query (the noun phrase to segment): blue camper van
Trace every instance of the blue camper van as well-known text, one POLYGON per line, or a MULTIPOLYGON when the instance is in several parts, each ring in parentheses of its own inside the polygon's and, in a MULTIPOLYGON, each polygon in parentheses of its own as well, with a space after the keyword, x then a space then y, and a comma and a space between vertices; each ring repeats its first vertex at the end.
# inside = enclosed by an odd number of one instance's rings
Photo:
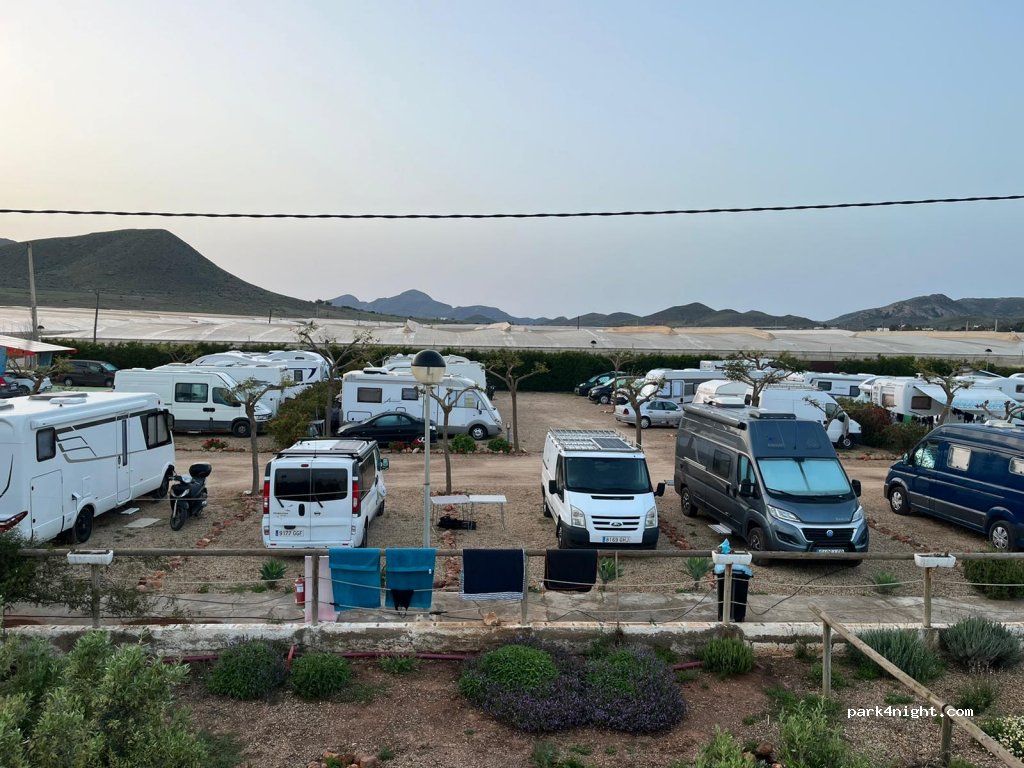
POLYGON ((884 489, 893 512, 899 515, 918 513, 930 515, 985 534, 994 548, 1001 551, 1014 551, 1024 548, 1024 428, 1009 425, 951 424, 939 427, 931 432, 912 450, 891 466, 886 478, 884 489))

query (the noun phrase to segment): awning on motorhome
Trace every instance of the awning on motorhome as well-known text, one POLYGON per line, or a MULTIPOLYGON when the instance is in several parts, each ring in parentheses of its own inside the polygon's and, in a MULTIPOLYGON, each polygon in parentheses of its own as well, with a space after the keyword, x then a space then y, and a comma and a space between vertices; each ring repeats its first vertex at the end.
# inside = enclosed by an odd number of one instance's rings
MULTIPOLYGON (((1003 415, 1007 401, 1012 404, 1016 402, 999 390, 979 387, 973 387, 966 389, 962 389, 955 392, 951 408, 980 414, 986 410, 996 415, 1003 415)), ((942 387, 934 384, 915 384, 915 389, 934 400, 939 408, 946 406, 947 397, 942 387)))
POLYGON ((0 347, 4 347, 9 353, 15 356, 21 356, 34 355, 42 353, 75 352, 74 348, 15 337, 0 335, 0 347))

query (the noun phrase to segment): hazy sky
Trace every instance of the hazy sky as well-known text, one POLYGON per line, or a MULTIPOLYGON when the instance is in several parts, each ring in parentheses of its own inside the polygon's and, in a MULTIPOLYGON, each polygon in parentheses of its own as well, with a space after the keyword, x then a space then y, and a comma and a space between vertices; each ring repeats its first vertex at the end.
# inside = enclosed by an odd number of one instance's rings
MULTIPOLYGON (((33 2, 0 4, 0 207, 273 212, 512 212, 736 206, 1024 193, 1024 4, 1017 0, 835 3, 560 2, 192 2, 33 2)), ((351 293, 366 301, 416 287, 450 304, 486 303, 523 316, 625 311, 644 314, 687 302, 823 318, 934 291, 958 297, 1024 295, 1020 280, 1024 201, 924 207, 800 213, 523 221, 227 221, 0 215, 0 237, 22 240, 130 227, 169 228, 220 266, 263 287, 311 300, 351 293)))

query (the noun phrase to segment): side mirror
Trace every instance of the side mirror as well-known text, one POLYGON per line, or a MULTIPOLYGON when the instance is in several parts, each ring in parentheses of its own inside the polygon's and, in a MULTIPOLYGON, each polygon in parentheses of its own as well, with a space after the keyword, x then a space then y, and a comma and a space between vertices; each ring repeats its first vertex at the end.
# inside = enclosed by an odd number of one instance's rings
POLYGON ((557 482, 554 480, 548 480, 548 492, 553 495, 557 495, 558 491, 557 482))
POLYGON ((388 470, 389 468, 389 458, 381 458, 380 461, 380 467, 379 467, 381 471, 388 470))
POLYGON ((851 485, 854 492, 857 497, 861 496, 862 489, 861 482, 857 479, 851 480, 851 485))
POLYGON ((912 457, 908 453, 904 453, 901 457, 902 462, 908 465, 913 465, 912 457))
POLYGON ((654 494, 656 497, 660 497, 664 495, 666 488, 666 482, 661 482, 657 484, 654 494))
POLYGON ((842 413, 837 416, 838 421, 842 423, 846 421, 847 417, 845 413, 842 413))
POLYGON ((752 497, 754 493, 753 483, 749 480, 744 480, 740 482, 738 494, 742 497, 752 497))

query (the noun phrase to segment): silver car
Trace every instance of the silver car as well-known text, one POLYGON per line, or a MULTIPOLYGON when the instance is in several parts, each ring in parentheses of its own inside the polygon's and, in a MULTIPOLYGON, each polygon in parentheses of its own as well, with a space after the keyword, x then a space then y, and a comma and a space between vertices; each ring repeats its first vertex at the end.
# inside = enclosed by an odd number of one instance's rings
MULTIPOLYGON (((682 409, 676 402, 669 400, 654 399, 640 405, 640 426, 644 429, 653 426, 661 426, 678 427, 682 414, 682 409)), ((615 420, 628 424, 636 424, 636 418, 635 411, 631 404, 627 403, 615 407, 615 420)))

